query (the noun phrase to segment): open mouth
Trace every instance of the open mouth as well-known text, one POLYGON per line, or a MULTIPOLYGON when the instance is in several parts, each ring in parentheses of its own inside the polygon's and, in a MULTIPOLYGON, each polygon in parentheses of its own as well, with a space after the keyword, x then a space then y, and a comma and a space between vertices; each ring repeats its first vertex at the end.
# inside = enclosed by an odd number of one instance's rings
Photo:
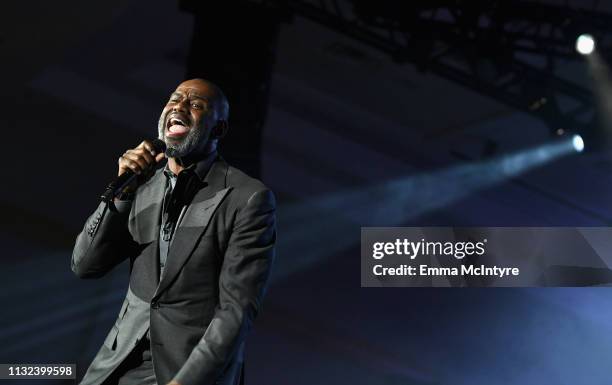
POLYGON ((167 128, 167 136, 180 136, 186 134, 189 130, 189 128, 186 119, 179 116, 173 116, 168 119, 167 128))

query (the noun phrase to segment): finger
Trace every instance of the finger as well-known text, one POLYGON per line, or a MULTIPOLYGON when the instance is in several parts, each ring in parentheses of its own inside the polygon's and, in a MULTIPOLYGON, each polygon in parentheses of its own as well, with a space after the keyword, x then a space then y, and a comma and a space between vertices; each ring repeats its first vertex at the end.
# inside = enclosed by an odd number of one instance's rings
POLYGON ((151 155, 149 151, 148 151, 144 148, 137 148, 132 151, 132 153, 134 153, 142 157, 144 157, 147 163, 150 164, 154 163, 155 161, 154 157, 151 155))
POLYGON ((155 160, 156 162, 160 162, 164 157, 165 159, 165 154, 166 153, 162 152, 160 153, 155 156, 155 160))
POLYGON ((140 163, 138 162, 138 158, 133 156, 132 154, 124 154, 123 159, 124 159, 124 163, 126 166, 134 171, 140 171, 146 169, 146 166, 144 166, 140 163))
POLYGON ((130 169, 126 164, 125 160, 124 160, 123 156, 120 156, 118 159, 118 163, 119 169, 118 174, 119 176, 125 172, 130 169))
POLYGON ((126 152, 128 153, 124 154, 124 158, 128 159, 137 163, 142 170, 143 170, 149 167, 149 163, 147 162, 145 158, 133 152, 126 152))
POLYGON ((153 156, 155 156, 157 152, 154 147, 152 143, 146 140, 142 142, 143 147, 153 156))
POLYGON ((124 156, 124 164, 130 169, 135 172, 139 173, 146 169, 146 167, 144 167, 136 160, 128 156, 124 156))
POLYGON ((136 174, 140 174, 142 170, 138 163, 130 159, 123 157, 121 162, 122 166, 119 168, 124 168, 126 172, 127 171, 130 170, 136 174))

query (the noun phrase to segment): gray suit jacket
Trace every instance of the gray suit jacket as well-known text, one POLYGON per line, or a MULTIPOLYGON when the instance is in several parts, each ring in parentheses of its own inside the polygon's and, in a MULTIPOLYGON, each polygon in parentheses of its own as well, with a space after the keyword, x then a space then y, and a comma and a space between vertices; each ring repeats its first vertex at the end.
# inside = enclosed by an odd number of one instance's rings
POLYGON ((79 278, 98 278, 127 258, 130 264, 130 281, 128 291, 116 321, 83 379, 82 384, 101 384, 130 352, 150 327, 152 358, 158 384, 164 385, 174 378, 183 385, 238 384, 244 357, 244 340, 261 305, 274 257, 275 229, 275 202, 273 194, 261 183, 217 158, 204 180, 204 187, 197 192, 178 225, 170 249, 163 277, 159 280, 159 250, 158 243, 161 208, 165 182, 161 169, 146 183, 139 187, 129 212, 124 213, 102 202, 87 221, 82 232, 78 235, 71 260, 71 269, 79 278))

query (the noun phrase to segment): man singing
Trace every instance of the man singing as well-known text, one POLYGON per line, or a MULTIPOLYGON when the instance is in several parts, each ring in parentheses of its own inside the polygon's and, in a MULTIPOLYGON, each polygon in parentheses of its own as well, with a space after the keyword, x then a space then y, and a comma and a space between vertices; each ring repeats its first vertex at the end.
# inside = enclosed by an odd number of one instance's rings
POLYGON ((244 340, 262 303, 274 257, 275 232, 275 201, 272 192, 259 181, 228 165, 217 153, 217 143, 227 129, 228 102, 219 88, 206 80, 194 79, 183 82, 172 94, 159 119, 158 132, 167 147, 165 153, 157 153, 152 143, 144 140, 137 148, 127 150, 118 160, 119 175, 131 169, 139 177, 109 204, 102 202, 88 219, 82 232, 78 235, 71 260, 71 269, 79 278, 99 278, 124 260, 129 258, 130 268, 129 288, 115 323, 80 384, 126 384, 235 385, 243 382, 244 340), (155 165, 165 157, 168 163, 155 171, 155 165))

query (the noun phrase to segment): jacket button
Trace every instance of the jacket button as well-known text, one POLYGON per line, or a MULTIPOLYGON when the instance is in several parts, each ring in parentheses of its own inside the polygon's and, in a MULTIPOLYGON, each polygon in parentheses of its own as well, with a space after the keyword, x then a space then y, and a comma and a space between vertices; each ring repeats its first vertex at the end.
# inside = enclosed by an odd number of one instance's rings
POLYGON ((160 307, 158 302, 156 301, 152 302, 151 303, 151 308, 156 309, 158 309, 160 307))

